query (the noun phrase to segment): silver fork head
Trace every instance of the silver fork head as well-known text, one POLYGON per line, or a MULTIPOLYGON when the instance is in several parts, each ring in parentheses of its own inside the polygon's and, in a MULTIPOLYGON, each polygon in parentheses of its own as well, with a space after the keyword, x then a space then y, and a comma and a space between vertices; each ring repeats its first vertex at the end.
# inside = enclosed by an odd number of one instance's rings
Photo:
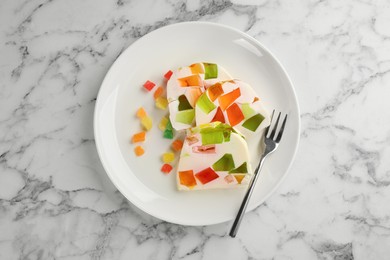
POLYGON ((279 130, 278 129, 280 119, 281 115, 281 111, 279 113, 273 127, 272 128, 273 123, 273 119, 275 114, 275 110, 273 110, 270 122, 270 124, 265 130, 265 135, 264 133, 265 139, 265 143, 266 147, 265 150, 264 155, 271 153, 276 149, 278 145, 281 140, 285 127, 287 120, 288 115, 287 114, 285 115, 279 130), (270 133, 270 131, 271 127, 272 129, 270 133))

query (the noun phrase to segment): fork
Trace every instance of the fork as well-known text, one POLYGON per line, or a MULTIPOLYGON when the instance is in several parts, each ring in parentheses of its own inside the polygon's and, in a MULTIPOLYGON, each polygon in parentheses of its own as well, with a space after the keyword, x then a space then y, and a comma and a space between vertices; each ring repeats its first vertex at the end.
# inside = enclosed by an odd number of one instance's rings
POLYGON ((279 112, 277 119, 271 132, 269 136, 268 135, 272 122, 274 116, 275 110, 273 110, 270 125, 265 129, 264 140, 265 146, 265 150, 260 160, 258 165, 255 170, 254 175, 251 180, 245 195, 231 229, 229 234, 231 237, 235 237, 246 210, 248 203, 253 191, 264 161, 267 156, 274 152, 277 148, 279 144, 283 134, 287 120, 287 113, 285 116, 279 131, 277 133, 277 130, 281 114, 279 112))

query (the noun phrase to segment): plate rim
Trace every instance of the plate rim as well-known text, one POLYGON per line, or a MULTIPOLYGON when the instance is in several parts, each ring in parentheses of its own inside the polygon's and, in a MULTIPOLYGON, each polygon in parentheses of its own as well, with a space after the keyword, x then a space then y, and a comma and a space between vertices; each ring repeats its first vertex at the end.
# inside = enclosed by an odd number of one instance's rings
POLYGON ((253 41, 265 51, 267 52, 280 68, 286 78, 288 83, 290 84, 297 110, 297 132, 294 150, 290 161, 286 170, 276 184, 264 198, 256 205, 248 206, 246 213, 251 211, 262 205, 280 186, 286 178, 296 157, 299 145, 301 128, 300 108, 295 88, 291 79, 285 68, 276 56, 266 47, 259 41, 252 36, 240 30, 230 26, 218 23, 205 21, 185 21, 163 26, 148 33, 137 39, 129 45, 119 54, 117 56, 110 66, 105 75, 99 88, 94 109, 93 122, 94 135, 95 143, 100 162, 101 162, 105 172, 111 182, 116 188, 130 203, 149 215, 164 221, 176 224, 188 226, 202 226, 219 224, 233 220, 234 217, 222 220, 219 220, 206 223, 195 223, 193 220, 191 223, 170 218, 159 214, 151 213, 140 203, 135 202, 125 195, 126 193, 122 191, 122 187, 113 180, 112 172, 108 171, 107 162, 103 159, 102 144, 97 137, 99 130, 97 126, 98 122, 98 113, 99 101, 103 92, 103 88, 107 83, 110 74, 112 74, 115 66, 119 59, 123 58, 125 53, 129 52, 131 50, 135 43, 142 39, 149 38, 154 32, 165 29, 168 27, 185 26, 189 24, 198 24, 217 27, 224 29, 230 30, 243 36, 253 41))

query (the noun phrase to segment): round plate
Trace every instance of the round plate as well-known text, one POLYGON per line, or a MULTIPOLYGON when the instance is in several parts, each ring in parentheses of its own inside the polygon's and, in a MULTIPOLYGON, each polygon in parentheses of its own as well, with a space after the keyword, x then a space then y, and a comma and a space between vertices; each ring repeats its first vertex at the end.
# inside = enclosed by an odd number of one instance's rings
MULTIPOLYGON (((142 86, 147 79, 163 85, 163 76, 168 70, 202 61, 220 64, 234 77, 250 83, 260 97, 265 107, 288 113, 289 117, 284 136, 277 151, 266 160, 261 174, 247 209, 249 211, 260 205, 276 188, 286 175, 297 149, 300 124, 298 102, 291 81, 282 66, 270 52, 255 39, 240 31, 226 26, 203 22, 188 22, 163 27, 146 35, 127 48, 112 65, 103 82, 97 99, 94 118, 94 129, 97 148, 102 163, 109 177, 121 193, 132 203, 142 210, 156 217, 169 222, 186 225, 210 225, 234 219, 246 189, 177 192, 174 171, 168 175, 161 173, 161 155, 168 150, 172 140, 162 139, 162 133, 157 126, 160 120, 168 112, 156 109, 154 105, 153 92, 146 92, 142 86), (133 150, 136 145, 130 143, 131 136, 141 130, 140 122, 135 116, 136 110, 142 106, 154 118, 154 127, 147 134, 147 138, 143 146, 146 152, 142 157, 136 157, 133 150)), ((254 155, 251 161, 254 169, 259 157, 254 155)))

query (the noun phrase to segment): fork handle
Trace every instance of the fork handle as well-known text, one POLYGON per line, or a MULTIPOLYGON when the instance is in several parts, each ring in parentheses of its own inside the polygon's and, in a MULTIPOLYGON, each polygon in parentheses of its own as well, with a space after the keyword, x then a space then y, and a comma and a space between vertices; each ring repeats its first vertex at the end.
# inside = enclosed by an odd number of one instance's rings
POLYGON ((254 175, 251 180, 241 205, 235 219, 230 231, 229 234, 231 237, 235 237, 246 210, 250 198, 252 194, 260 172, 265 158, 264 154, 261 158, 259 163, 255 170, 254 175))

